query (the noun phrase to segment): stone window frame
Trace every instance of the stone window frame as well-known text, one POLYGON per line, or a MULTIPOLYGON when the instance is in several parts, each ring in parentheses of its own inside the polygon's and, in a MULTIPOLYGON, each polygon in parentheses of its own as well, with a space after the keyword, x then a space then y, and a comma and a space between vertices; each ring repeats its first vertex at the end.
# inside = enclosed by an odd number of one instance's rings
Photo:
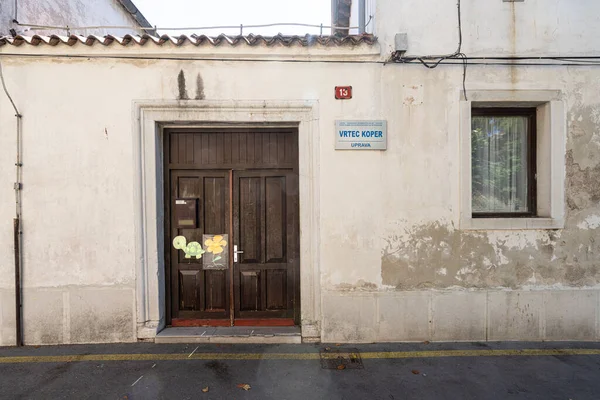
POLYGON ((559 229, 564 228, 565 160, 566 122, 565 108, 560 90, 477 90, 467 92, 468 101, 461 100, 460 105, 460 229, 471 230, 559 229), (471 200, 472 187, 471 164, 471 109, 486 107, 536 107, 536 139, 537 201, 536 217, 473 218, 471 200))

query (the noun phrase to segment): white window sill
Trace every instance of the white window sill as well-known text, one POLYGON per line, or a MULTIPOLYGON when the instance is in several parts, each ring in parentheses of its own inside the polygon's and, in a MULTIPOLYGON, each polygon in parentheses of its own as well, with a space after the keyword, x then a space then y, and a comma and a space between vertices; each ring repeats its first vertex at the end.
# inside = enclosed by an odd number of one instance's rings
POLYGON ((460 229, 465 230, 525 230, 529 229, 533 230, 554 229, 564 229, 564 220, 560 219, 539 217, 541 218, 463 218, 460 222, 460 229))

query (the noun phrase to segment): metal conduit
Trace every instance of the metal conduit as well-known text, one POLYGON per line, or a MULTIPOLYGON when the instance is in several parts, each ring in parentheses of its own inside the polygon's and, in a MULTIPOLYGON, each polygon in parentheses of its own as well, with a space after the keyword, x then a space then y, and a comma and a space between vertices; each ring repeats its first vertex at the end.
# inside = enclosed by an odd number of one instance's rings
POLYGON ((22 178, 22 142, 21 138, 22 134, 22 116, 9 93, 5 83, 1 63, 0 64, 0 78, 4 91, 10 102, 15 112, 16 121, 17 125, 16 130, 16 179, 14 184, 15 196, 15 217, 13 221, 14 248, 15 268, 14 276, 15 280, 15 324, 16 346, 23 346, 22 327, 22 306, 21 283, 22 257, 22 235, 21 226, 22 204, 21 200, 22 178))

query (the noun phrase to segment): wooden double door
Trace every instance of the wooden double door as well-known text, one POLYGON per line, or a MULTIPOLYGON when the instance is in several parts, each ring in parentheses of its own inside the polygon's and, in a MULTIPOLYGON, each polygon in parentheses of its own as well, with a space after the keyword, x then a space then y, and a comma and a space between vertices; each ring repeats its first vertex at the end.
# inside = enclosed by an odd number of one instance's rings
POLYGON ((165 182, 165 210, 166 232, 167 316, 172 326, 289 325, 299 324, 299 228, 297 131, 291 128, 249 129, 220 128, 203 131, 173 130, 165 131, 165 182), (210 254, 205 253, 198 259, 192 248, 189 254, 172 242, 185 238, 184 243, 196 242, 209 251, 206 241, 207 235, 220 235, 224 251, 218 256, 226 255, 218 269, 205 265, 210 254), (184 214, 177 207, 186 203, 184 214))

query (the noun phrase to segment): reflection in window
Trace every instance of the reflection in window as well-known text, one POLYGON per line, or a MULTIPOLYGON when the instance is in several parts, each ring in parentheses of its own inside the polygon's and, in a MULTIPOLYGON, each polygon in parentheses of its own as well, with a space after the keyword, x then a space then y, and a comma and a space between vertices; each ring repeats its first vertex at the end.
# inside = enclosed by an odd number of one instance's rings
POLYGON ((472 166, 472 208, 473 216, 498 216, 531 215, 535 213, 535 141, 534 122, 535 110, 527 109, 474 109, 472 115, 471 154, 472 166))

